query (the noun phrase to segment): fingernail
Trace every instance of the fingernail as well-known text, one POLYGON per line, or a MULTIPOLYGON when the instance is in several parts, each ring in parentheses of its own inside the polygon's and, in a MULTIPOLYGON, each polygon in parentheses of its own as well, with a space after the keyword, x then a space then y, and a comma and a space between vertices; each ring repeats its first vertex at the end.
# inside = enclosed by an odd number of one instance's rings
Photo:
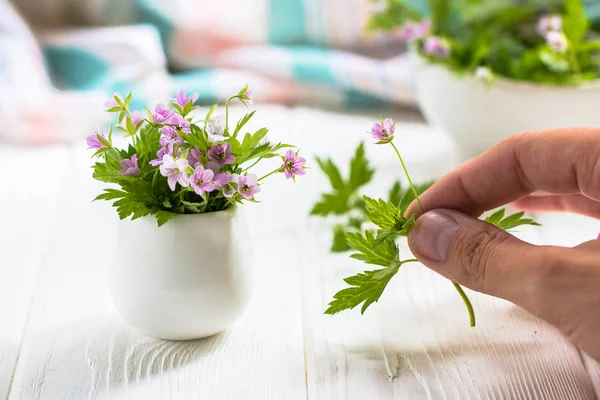
POLYGON ((433 261, 442 262, 446 260, 448 255, 449 246, 454 235, 459 229, 457 222, 441 212, 435 211, 431 211, 423 215, 417 219, 417 223, 411 233, 410 238, 411 246, 414 252, 433 261))

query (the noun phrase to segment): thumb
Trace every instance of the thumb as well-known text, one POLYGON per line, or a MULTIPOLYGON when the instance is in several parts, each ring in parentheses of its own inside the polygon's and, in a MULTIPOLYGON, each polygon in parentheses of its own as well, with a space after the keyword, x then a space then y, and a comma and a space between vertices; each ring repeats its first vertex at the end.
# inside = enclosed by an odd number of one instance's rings
POLYGON ((527 303, 536 284, 537 274, 547 263, 555 253, 554 249, 549 247, 543 248, 526 243, 490 224, 451 210, 435 210, 424 214, 417 219, 416 225, 409 234, 409 245, 414 254, 423 264, 451 280, 474 290, 506 299, 520 305, 527 303))

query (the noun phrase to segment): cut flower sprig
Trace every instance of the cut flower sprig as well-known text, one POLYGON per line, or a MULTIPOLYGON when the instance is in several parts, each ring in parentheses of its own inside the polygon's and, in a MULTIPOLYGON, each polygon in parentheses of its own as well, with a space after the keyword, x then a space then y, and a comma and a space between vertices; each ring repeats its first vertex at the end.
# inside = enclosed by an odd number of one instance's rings
POLYGON ((289 144, 270 142, 266 137, 268 131, 266 127, 237 138, 256 111, 251 111, 242 117, 233 129, 229 128, 229 103, 236 98, 247 106, 252 105, 252 92, 247 86, 228 99, 225 105, 225 129, 215 115, 218 105, 213 105, 202 120, 195 120, 190 114, 199 107, 193 105, 199 95, 195 93, 189 95, 183 90, 167 105, 159 104, 152 110, 146 108, 146 119, 140 111, 129 111, 131 94, 124 98, 116 92, 106 104, 108 112, 118 114, 119 123, 115 127, 132 140, 127 149, 119 149, 113 146, 112 139, 113 127, 110 127, 108 136, 99 130, 87 138, 88 147, 95 150, 94 157, 98 158, 93 167, 93 177, 100 181, 118 185, 119 188, 108 188, 95 199, 113 201, 121 220, 131 216, 132 220, 154 214, 160 226, 177 214, 192 214, 221 211, 248 201, 256 202, 255 195, 261 191, 262 180, 272 175, 282 172, 288 180, 305 174, 306 162, 289 144), (281 158, 281 163, 271 172, 259 178, 251 169, 264 159, 281 158), (286 154, 280 154, 287 148, 286 154))
MULTIPOLYGON (((331 251, 355 250, 351 257, 383 268, 359 273, 344 280, 349 286, 335 294, 325 313, 334 314, 347 309, 352 309, 361 304, 361 314, 373 303, 377 302, 391 279, 403 264, 418 262, 415 258, 401 260, 396 239, 400 237, 406 237, 416 222, 416 215, 405 216, 409 204, 415 199, 423 213, 426 211, 421 202, 419 196, 430 184, 416 186, 413 182, 399 150, 393 142, 396 128, 395 122, 390 118, 386 118, 372 125, 370 132, 372 138, 377 140, 376 144, 389 144, 397 156, 411 189, 401 197, 401 184, 397 181, 390 191, 389 200, 374 199, 364 195, 360 206, 349 205, 348 200, 356 197, 355 190, 369 181, 373 174, 364 155, 363 144, 360 145, 351 163, 351 175, 348 184, 359 183, 349 189, 339 170, 331 160, 326 161, 317 159, 321 168, 328 176, 336 195, 325 194, 312 210, 312 215, 347 214, 358 208, 364 210, 364 214, 369 221, 376 226, 378 230, 368 229, 362 232, 363 220, 355 215, 351 217, 348 226, 337 225, 334 231, 334 244, 331 251), (338 198, 347 199, 341 204, 338 198), (346 240, 341 240, 340 231, 346 240)), ((539 225, 532 220, 524 217, 522 212, 505 217, 505 210, 503 209, 486 218, 487 222, 507 230, 523 225, 539 225)), ((476 321, 472 303, 460 285, 452 282, 468 311, 470 326, 475 326, 476 321)))

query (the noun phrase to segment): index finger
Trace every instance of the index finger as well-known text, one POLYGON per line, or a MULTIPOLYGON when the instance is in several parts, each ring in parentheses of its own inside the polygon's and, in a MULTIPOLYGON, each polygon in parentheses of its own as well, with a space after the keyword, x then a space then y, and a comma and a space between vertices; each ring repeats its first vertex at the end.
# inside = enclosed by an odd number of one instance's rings
MULTIPOLYGON (((526 133, 513 136, 501 142, 476 158, 464 164, 440 179, 419 197, 426 211, 440 208, 456 210, 476 217, 487 211, 519 199, 538 190, 556 194, 570 194, 581 193, 586 196, 600 201, 600 128, 566 128, 556 130, 526 133)), ((412 203, 405 215, 422 214, 418 204, 412 203)))

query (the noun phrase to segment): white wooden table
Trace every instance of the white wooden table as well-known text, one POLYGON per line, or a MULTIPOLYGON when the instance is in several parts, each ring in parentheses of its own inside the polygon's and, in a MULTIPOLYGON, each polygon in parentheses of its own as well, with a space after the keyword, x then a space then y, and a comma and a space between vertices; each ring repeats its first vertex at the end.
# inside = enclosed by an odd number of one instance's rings
MULTIPOLYGON (((408 266, 394 278, 382 299, 362 316, 356 311, 326 317, 322 313, 333 293, 343 286, 342 278, 366 267, 344 255, 328 254, 330 222, 307 217, 311 205, 328 184, 316 167, 296 183, 275 178, 266 184, 259 196, 263 203, 246 205, 256 252, 256 292, 247 314, 228 331, 208 339, 191 342, 168 342, 145 337, 124 323, 113 308, 107 286, 110 261, 116 246, 118 218, 108 204, 91 202, 102 186, 91 179, 89 153, 83 140, 78 144, 36 149, 0 146, 0 398, 25 399, 447 399, 592 399, 600 397, 600 367, 584 356, 553 328, 511 304, 475 293, 471 294, 478 317, 478 328, 469 328, 466 311, 449 283, 418 264, 408 266)), ((308 158, 329 153, 344 165, 374 117, 331 114, 315 110, 268 107, 260 109, 256 121, 269 124, 272 140, 283 138, 299 145, 308 158)), ((439 176, 455 165, 450 139, 416 123, 398 126, 398 142, 417 181, 439 176)), ((543 229, 525 229, 519 234, 531 242, 570 245, 595 237, 600 230, 600 222, 569 215, 539 215, 543 229)), ((382 146, 368 146, 368 151, 379 172, 368 193, 382 194, 393 178, 401 175, 393 155, 382 146)))

